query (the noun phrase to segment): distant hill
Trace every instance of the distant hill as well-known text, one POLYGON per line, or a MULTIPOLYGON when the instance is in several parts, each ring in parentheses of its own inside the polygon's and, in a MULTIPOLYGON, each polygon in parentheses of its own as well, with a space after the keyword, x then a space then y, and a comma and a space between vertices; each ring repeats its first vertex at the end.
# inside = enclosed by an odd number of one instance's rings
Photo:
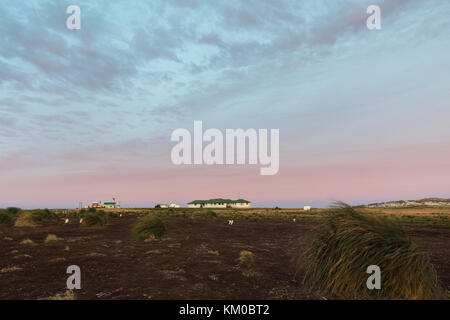
POLYGON ((368 204, 367 207, 372 208, 378 208, 383 207, 381 208, 394 207, 405 207, 428 206, 450 206, 450 199, 434 198, 423 198, 425 199, 417 200, 402 200, 385 202, 368 204))

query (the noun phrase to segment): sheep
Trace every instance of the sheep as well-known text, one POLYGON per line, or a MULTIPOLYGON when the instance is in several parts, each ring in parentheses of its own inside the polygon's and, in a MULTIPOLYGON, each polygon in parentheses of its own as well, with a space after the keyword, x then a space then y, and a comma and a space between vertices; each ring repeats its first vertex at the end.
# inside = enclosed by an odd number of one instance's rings
POLYGON ((122 217, 122 213, 118 216, 121 217, 122 217))
POLYGON ((296 222, 296 218, 293 218, 293 222, 296 222))
POLYGON ((231 225, 233 225, 234 221, 235 220, 228 220, 228 224, 231 225))
POLYGON ((65 220, 65 224, 68 224, 69 223, 69 219, 67 217, 65 220))

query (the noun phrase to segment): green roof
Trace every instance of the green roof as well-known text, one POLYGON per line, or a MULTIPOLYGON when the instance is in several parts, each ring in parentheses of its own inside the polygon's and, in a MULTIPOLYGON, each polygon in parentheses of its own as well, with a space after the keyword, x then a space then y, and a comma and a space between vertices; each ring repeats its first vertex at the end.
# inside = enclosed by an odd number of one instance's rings
POLYGON ((195 200, 187 204, 195 204, 220 203, 249 203, 251 202, 244 199, 232 200, 228 199, 216 198, 217 199, 203 200, 195 200))
POLYGON ((117 203, 115 202, 104 202, 104 205, 114 205, 117 203))

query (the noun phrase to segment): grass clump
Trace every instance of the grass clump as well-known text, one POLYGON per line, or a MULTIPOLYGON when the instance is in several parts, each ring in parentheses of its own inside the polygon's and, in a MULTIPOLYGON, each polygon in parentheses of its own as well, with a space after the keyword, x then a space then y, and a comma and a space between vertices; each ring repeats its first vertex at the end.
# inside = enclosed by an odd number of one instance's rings
POLYGON ((109 212, 105 212, 105 216, 109 218, 115 218, 119 217, 119 214, 115 212, 107 211, 109 212))
POLYGON ((45 240, 45 243, 48 243, 55 242, 63 240, 64 239, 60 238, 53 234, 48 234, 45 240))
POLYGON ((96 212, 89 212, 84 215, 82 224, 80 224, 84 227, 92 227, 101 226, 105 225, 106 221, 104 217, 100 214, 96 212))
POLYGON ((57 294, 46 299, 51 300, 75 300, 76 298, 74 292, 70 290, 66 290, 64 294, 57 294))
POLYGON ((249 269, 253 268, 254 264, 254 254, 250 251, 244 250, 240 252, 239 261, 238 265, 240 266, 238 267, 245 269, 249 269))
POLYGON ((8 225, 12 224, 14 220, 10 215, 5 212, 0 212, 0 224, 8 225))
POLYGON ((43 209, 45 210, 35 210, 31 211, 31 220, 37 223, 49 220, 56 219, 57 217, 57 215, 49 210, 47 209, 43 209))
POLYGON ((167 231, 164 223, 158 216, 154 215, 151 215, 140 218, 136 224, 133 228, 132 233, 133 238, 137 240, 144 240, 148 239, 155 238, 159 239, 166 235, 167 231))
POLYGON ((6 212, 13 215, 16 215, 22 212, 22 209, 17 207, 8 207, 7 209, 6 207, 6 212))
POLYGON ((215 218, 217 217, 217 213, 211 210, 206 211, 208 212, 204 212, 200 213, 200 216, 204 218, 215 218))
POLYGON ((261 273, 254 271, 254 266, 255 262, 254 255, 251 251, 244 250, 240 252, 240 253, 238 261, 238 266, 242 273, 245 277, 253 277, 261 275, 259 274, 261 273))
POLYGON ((435 270, 424 253, 417 246, 412 243, 400 225, 385 217, 362 213, 345 204, 339 204, 326 220, 324 225, 312 236, 299 260, 299 270, 303 269, 305 273, 303 283, 310 292, 328 296, 334 298, 357 299, 437 299, 446 298, 445 292, 439 284, 435 270), (366 272, 368 265, 378 265, 381 270, 381 289, 369 290, 365 284, 369 276, 366 272))
POLYGON ((23 240, 19 243, 21 244, 26 245, 32 245, 36 244, 30 239, 28 238, 23 240))
POLYGON ((35 226, 45 221, 51 220, 57 218, 56 214, 47 209, 42 210, 38 209, 38 210, 27 211, 21 212, 18 216, 15 221, 15 226, 19 226, 20 227, 25 226, 29 226, 30 227, 35 226))
POLYGON ((33 212, 24 212, 17 217, 14 224, 15 227, 33 227, 37 226, 38 222, 38 221, 32 213, 33 212))

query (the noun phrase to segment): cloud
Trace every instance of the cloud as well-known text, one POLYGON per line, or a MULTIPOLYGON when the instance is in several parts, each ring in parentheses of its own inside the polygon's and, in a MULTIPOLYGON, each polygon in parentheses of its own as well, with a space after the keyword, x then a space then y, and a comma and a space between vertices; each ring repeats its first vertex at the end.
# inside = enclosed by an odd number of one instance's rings
MULTIPOLYGON (((307 150, 329 160, 326 171, 338 178, 340 156, 332 148, 353 148, 358 144, 399 146, 413 139, 421 142, 434 141, 450 132, 444 124, 449 96, 444 91, 448 60, 445 55, 450 46, 447 40, 449 4, 443 1, 383 0, 375 1, 382 8, 382 31, 369 32, 366 27, 366 8, 373 0, 329 1, 322 0, 174 1, 76 1, 82 10, 82 29, 74 31, 65 28, 66 8, 72 1, 30 0, 0 5, 0 135, 2 175, 20 177, 16 185, 56 175, 64 182, 67 172, 87 172, 86 183, 97 171, 101 177, 116 172, 129 184, 128 172, 147 172, 141 183, 153 176, 163 179, 169 168, 170 131, 178 127, 192 128, 192 120, 203 120, 206 127, 281 127, 293 177, 307 150)), ((376 165, 368 160, 377 157, 377 150, 368 148, 366 165, 357 174, 376 165)), ((183 179, 171 175, 166 185, 183 179)), ((258 186, 242 183, 242 189, 258 186)), ((219 187, 224 175, 224 171, 216 182, 219 187)), ((351 164, 345 164, 345 170, 351 171, 351 164)), ((197 175, 185 173, 189 178, 197 175)))

